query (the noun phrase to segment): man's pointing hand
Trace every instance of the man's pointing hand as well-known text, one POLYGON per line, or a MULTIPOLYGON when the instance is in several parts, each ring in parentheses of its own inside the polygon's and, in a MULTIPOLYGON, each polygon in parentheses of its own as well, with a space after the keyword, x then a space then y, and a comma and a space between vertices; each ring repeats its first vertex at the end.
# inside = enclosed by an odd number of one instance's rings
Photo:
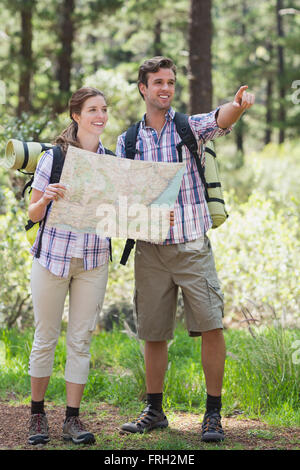
POLYGON ((249 86, 245 85, 240 87, 234 98, 233 105, 238 108, 239 108, 244 111, 245 110, 249 108, 254 104, 255 100, 255 95, 251 93, 246 92, 249 86))

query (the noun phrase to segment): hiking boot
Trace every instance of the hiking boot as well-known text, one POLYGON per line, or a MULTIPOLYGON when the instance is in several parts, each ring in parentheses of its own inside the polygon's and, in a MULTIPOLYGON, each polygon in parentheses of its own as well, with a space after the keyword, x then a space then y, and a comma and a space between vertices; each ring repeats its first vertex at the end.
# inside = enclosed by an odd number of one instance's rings
POLYGON ((78 416, 71 416, 64 422, 63 429, 63 436, 62 434, 64 440, 72 440, 76 444, 91 444, 95 442, 95 438, 93 434, 87 431, 78 416))
POLYGON ((221 417, 218 411, 212 411, 205 413, 202 425, 202 433, 201 440, 205 442, 218 442, 223 441, 225 437, 224 434, 221 423, 221 417))
POLYGON ((29 432, 28 443, 34 445, 41 444, 45 444, 50 441, 49 435, 49 431, 47 418, 45 414, 37 413, 39 414, 32 414, 30 419, 29 432))
POLYGON ((133 433, 143 433, 151 430, 155 428, 164 428, 168 426, 168 421, 163 411, 158 411, 149 404, 143 411, 137 419, 132 422, 122 425, 121 430, 126 432, 133 433))

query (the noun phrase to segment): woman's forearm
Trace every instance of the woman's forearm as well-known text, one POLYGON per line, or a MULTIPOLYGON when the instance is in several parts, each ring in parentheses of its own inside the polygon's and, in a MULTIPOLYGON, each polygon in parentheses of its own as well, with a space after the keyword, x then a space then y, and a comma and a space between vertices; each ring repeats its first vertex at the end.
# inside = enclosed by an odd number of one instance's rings
POLYGON ((47 206, 47 204, 42 198, 35 202, 30 204, 28 210, 29 219, 33 222, 35 223, 43 219, 45 215, 47 206))

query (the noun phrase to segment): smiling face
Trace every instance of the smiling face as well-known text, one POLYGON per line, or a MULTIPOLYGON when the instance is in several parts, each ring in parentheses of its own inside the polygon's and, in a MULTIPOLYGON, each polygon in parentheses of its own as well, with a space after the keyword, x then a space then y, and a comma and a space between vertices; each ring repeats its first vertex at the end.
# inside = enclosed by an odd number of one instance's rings
POLYGON ((148 72, 147 79, 147 84, 141 83, 139 85, 140 92, 142 93, 147 107, 155 108, 157 110, 168 110, 171 104, 175 91, 175 86, 176 78, 174 73, 172 69, 168 68, 160 68, 157 72, 153 73, 148 72))
POLYGON ((99 136, 103 131, 106 125, 108 119, 107 106, 106 102, 103 96, 98 95, 89 98, 84 102, 81 110, 80 114, 73 113, 72 118, 77 122, 78 126, 78 131, 80 134, 85 133, 99 136))

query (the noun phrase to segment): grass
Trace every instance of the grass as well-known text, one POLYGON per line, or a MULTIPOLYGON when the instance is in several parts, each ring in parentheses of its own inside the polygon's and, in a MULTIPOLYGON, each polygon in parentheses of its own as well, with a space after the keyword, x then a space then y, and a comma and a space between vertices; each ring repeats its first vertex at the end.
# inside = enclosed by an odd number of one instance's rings
MULTIPOLYGON (((222 399, 224 416, 237 416, 251 418, 257 418, 275 426, 300 426, 299 392, 300 374, 300 365, 295 358, 293 346, 300 337, 300 330, 289 330, 278 327, 256 329, 254 334, 246 330, 225 330, 225 337, 227 348, 227 356, 222 399)), ((139 341, 129 337, 120 329, 115 329, 111 332, 101 332, 93 336, 91 348, 91 367, 89 379, 85 389, 82 407, 92 410, 95 403, 104 402, 118 406, 121 414, 137 413, 141 408, 141 400, 145 395, 145 380, 143 358, 139 341)), ((174 340, 169 346, 169 365, 165 381, 164 408, 170 412, 181 411, 203 413, 206 395, 203 370, 201 364, 201 338, 188 338, 185 330, 179 325, 176 331, 174 340)), ((30 379, 27 372, 28 362, 33 336, 33 330, 27 330, 21 333, 15 330, 1 330, 0 335, 0 398, 12 396, 21 403, 30 403, 30 379)), ((65 347, 65 335, 64 330, 57 345, 53 372, 47 392, 46 400, 58 405, 65 404, 64 362, 66 356, 65 347)), ((183 445, 178 437, 179 442, 171 445, 183 445)), ((163 446, 168 444, 161 441, 163 446)))

